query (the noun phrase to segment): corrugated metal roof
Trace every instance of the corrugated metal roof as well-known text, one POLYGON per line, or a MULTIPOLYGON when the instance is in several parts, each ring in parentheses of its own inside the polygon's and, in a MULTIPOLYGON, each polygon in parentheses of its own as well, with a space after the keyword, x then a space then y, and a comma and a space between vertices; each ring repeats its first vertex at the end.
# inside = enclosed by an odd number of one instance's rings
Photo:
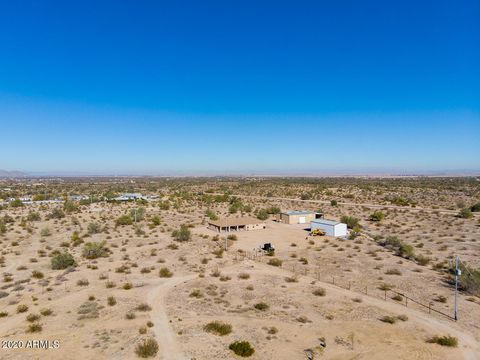
POLYGON ((243 226, 247 225, 260 224, 266 222, 252 217, 239 217, 237 218, 224 218, 217 220, 209 220, 208 223, 209 224, 219 227, 232 226, 243 226))
POLYGON ((284 212, 284 214, 291 215, 304 215, 313 214, 316 212, 312 211, 286 211, 288 212, 284 212))
POLYGON ((311 222, 321 224, 330 225, 334 226, 335 225, 341 224, 341 222, 336 221, 332 220, 322 219, 316 219, 311 221, 311 222))

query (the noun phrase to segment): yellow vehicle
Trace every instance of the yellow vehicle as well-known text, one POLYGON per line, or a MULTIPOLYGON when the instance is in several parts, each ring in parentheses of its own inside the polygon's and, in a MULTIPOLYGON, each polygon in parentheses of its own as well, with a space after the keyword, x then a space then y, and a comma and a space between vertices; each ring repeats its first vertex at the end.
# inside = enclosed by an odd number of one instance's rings
POLYGON ((319 228, 312 230, 310 233, 310 235, 315 236, 325 236, 326 234, 326 232, 322 229, 320 228, 319 228))

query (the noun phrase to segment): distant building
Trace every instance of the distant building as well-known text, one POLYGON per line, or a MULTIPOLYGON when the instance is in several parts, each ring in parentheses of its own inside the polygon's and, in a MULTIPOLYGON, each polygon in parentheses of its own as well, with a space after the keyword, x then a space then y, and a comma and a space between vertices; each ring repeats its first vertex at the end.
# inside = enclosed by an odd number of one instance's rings
POLYGON ((261 229, 265 229, 266 225, 264 221, 251 217, 241 217, 237 218, 225 218, 217 220, 208 220, 208 228, 214 231, 219 232, 243 231, 247 231, 261 229))
POLYGON ((70 200, 75 201, 88 200, 89 198, 88 196, 84 195, 73 195, 69 196, 69 198, 70 200))
POLYGON ((323 214, 318 212, 310 211, 286 211, 288 212, 283 212, 277 215, 277 221, 287 224, 305 224, 310 222, 316 219, 323 218, 323 214))
POLYGON ((114 200, 119 201, 128 201, 140 199, 144 199, 144 196, 140 193, 126 193, 118 197, 114 198, 114 200))
POLYGON ((317 229, 321 229, 325 231, 327 236, 338 237, 347 236, 347 224, 331 220, 323 219, 315 219, 310 222, 310 227, 311 231, 317 229))

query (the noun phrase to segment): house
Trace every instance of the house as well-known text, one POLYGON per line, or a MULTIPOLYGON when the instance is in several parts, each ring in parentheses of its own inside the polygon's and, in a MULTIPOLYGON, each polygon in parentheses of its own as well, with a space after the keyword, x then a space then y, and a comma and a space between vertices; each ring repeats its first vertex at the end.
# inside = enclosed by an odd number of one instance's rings
POLYGON ((328 236, 338 237, 347 236, 347 224, 331 220, 320 218, 322 219, 315 219, 310 222, 310 230, 312 231, 316 229, 321 229, 325 231, 328 236))
POLYGON ((277 221, 287 224, 303 224, 308 223, 316 219, 323 218, 323 214, 312 211, 286 211, 288 212, 283 212, 277 215, 277 221))
POLYGON ((225 218, 217 220, 208 220, 208 228, 214 231, 219 232, 242 231, 247 231, 261 229, 265 229, 266 225, 264 221, 251 217, 240 217, 236 218, 225 218))
POLYGON ((144 199, 144 196, 140 193, 126 193, 118 197, 114 198, 114 200, 119 201, 130 201, 140 199, 144 199))

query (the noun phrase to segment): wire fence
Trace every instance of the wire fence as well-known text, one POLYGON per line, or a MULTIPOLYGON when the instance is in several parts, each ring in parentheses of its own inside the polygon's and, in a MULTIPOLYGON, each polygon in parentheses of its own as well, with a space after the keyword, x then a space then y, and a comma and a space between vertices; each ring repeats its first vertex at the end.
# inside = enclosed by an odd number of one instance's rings
MULTIPOLYGON (((425 303, 417 299, 413 298, 404 292, 400 292, 389 288, 380 288, 376 286, 360 285, 352 281, 347 282, 333 276, 325 276, 322 272, 320 268, 309 268, 296 264, 285 264, 282 262, 274 262, 275 266, 278 266, 292 273, 296 276, 309 276, 314 278, 321 282, 328 283, 333 285, 356 293, 381 299, 385 301, 391 301, 398 304, 402 304, 406 307, 412 307, 412 305, 416 305, 415 307, 425 311, 429 314, 438 314, 452 321, 456 321, 455 317, 445 312, 435 308, 433 302, 425 303)), ((260 250, 254 249, 255 250, 235 254, 234 261, 242 261, 247 259, 267 264, 273 259, 264 252, 260 250)))

